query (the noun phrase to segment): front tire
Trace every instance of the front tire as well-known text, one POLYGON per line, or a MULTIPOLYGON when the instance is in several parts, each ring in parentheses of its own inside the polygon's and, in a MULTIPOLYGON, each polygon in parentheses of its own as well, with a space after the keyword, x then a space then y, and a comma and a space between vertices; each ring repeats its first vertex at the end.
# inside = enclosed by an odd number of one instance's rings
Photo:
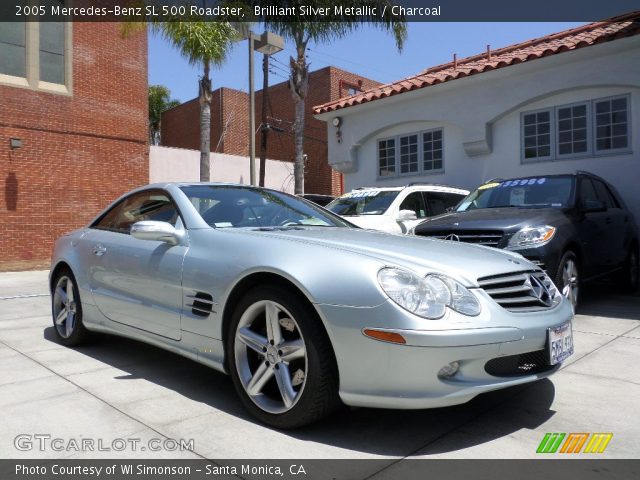
POLYGON ((246 294, 239 303, 233 315, 226 344, 230 373, 235 387, 245 407, 262 422, 278 428, 295 428, 315 422, 328 415, 339 406, 337 367, 331 346, 320 320, 310 304, 287 289, 278 286, 256 287, 246 294))
POLYGON ((88 340, 90 335, 84 326, 82 319, 82 306, 78 288, 74 277, 70 270, 64 269, 57 274, 52 283, 52 290, 51 294, 52 302, 52 311, 54 330, 59 343, 68 346, 76 346, 84 343, 88 340))
POLYGON ((575 310, 578 304, 580 289, 580 273, 578 260, 576 255, 571 251, 566 251, 563 255, 559 263, 554 281, 556 286, 560 291, 572 304, 575 310))

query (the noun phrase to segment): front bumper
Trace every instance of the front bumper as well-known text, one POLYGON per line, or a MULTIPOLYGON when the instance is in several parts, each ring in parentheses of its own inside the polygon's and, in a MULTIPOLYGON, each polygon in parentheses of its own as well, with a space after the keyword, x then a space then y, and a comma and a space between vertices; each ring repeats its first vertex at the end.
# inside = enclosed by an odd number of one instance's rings
POLYGON ((441 320, 425 320, 408 313, 390 300, 376 307, 362 308, 328 305, 316 305, 326 323, 336 356, 340 375, 340 397, 345 404, 355 406, 403 409, 415 409, 448 406, 467 402, 481 393, 530 382, 547 377, 559 369, 559 364, 542 372, 506 377, 500 377, 488 374, 484 366, 492 359, 543 350, 546 346, 547 329, 571 321, 573 314, 571 306, 564 300, 551 310, 529 313, 511 313, 496 304, 481 290, 474 290, 482 300, 483 312, 477 317, 466 317, 450 311, 441 320), (388 343, 365 337, 361 331, 366 328, 383 329, 401 334, 408 342, 404 345, 388 343), (442 367, 454 361, 458 361, 461 369, 452 377, 443 380, 437 376, 442 367))
POLYGON ((510 251, 520 254, 546 272, 554 282, 562 251, 555 247, 553 241, 545 245, 539 247, 514 250, 510 251))

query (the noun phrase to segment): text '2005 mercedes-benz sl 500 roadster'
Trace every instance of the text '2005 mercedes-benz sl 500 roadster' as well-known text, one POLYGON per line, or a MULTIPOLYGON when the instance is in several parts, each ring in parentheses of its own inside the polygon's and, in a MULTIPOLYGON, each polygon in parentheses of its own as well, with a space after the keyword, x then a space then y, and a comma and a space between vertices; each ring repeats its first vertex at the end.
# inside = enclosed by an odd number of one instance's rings
POLYGON ((71 346, 86 341, 94 331, 116 334, 154 344, 229 374, 244 406, 261 421, 280 428, 299 427, 326 416, 342 404, 367 407, 417 409, 462 404, 481 393, 541 379, 554 373, 572 352, 572 307, 543 271, 517 254, 481 246, 425 238, 405 237, 356 228, 339 217, 303 199, 268 189, 226 184, 176 183, 150 185, 130 192, 113 203, 89 225, 59 238, 55 244, 50 277, 53 321, 59 342, 71 346))

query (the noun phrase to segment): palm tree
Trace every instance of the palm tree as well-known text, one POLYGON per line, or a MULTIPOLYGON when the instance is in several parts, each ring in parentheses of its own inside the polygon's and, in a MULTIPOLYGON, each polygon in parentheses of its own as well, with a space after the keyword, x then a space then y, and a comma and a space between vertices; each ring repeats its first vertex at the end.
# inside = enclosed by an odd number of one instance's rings
POLYGON ((148 89, 149 115, 149 138, 152 145, 160 145, 161 116, 163 112, 172 108, 180 104, 179 100, 170 100, 170 91, 166 86, 160 85, 151 85, 148 89))
MULTIPOLYGON (((231 47, 232 42, 238 39, 237 32, 229 22, 223 21, 182 21, 178 18, 170 19, 165 18, 161 21, 152 21, 148 23, 150 29, 160 34, 175 47, 179 50, 184 57, 193 65, 201 66, 203 73, 199 80, 200 126, 200 181, 210 181, 210 161, 211 101, 212 93, 210 73, 211 67, 223 63, 231 47)), ((124 36, 137 29, 144 28, 144 24, 137 22, 125 22, 123 30, 124 36)))
MULTIPOLYGON (((302 193, 304 184, 304 143, 305 102, 308 91, 308 80, 309 70, 306 55, 309 42, 323 43, 344 37, 364 24, 367 23, 392 33, 399 51, 401 51, 407 34, 405 18, 391 15, 392 2, 388 0, 341 0, 340 5, 345 8, 352 7, 372 7, 361 11, 371 12, 374 6, 376 15, 370 13, 357 16, 335 15, 323 17, 322 21, 305 20, 301 17, 278 20, 271 16, 263 15, 256 19, 264 24, 265 28, 294 42, 296 51, 294 57, 290 57, 290 88, 294 102, 295 110, 294 132, 295 150, 294 176, 295 182, 294 193, 302 193), (384 11, 384 16, 380 15, 384 11)), ((281 7, 298 7, 302 5, 317 7, 328 7, 332 9, 335 2, 331 0, 271 0, 268 5, 281 7)))

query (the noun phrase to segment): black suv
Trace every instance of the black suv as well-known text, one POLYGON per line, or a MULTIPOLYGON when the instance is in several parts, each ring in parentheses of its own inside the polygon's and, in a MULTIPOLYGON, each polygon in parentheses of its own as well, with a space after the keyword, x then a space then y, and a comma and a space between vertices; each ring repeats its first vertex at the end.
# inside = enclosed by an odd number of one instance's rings
POLYGON ((625 288, 634 291, 638 288, 638 232, 633 217, 614 188, 601 178, 586 172, 572 174, 540 176, 505 180, 497 179, 483 184, 461 201, 453 211, 427 220, 415 228, 416 235, 466 242, 516 251, 545 270, 561 290, 576 306, 580 283, 614 273, 625 288))

